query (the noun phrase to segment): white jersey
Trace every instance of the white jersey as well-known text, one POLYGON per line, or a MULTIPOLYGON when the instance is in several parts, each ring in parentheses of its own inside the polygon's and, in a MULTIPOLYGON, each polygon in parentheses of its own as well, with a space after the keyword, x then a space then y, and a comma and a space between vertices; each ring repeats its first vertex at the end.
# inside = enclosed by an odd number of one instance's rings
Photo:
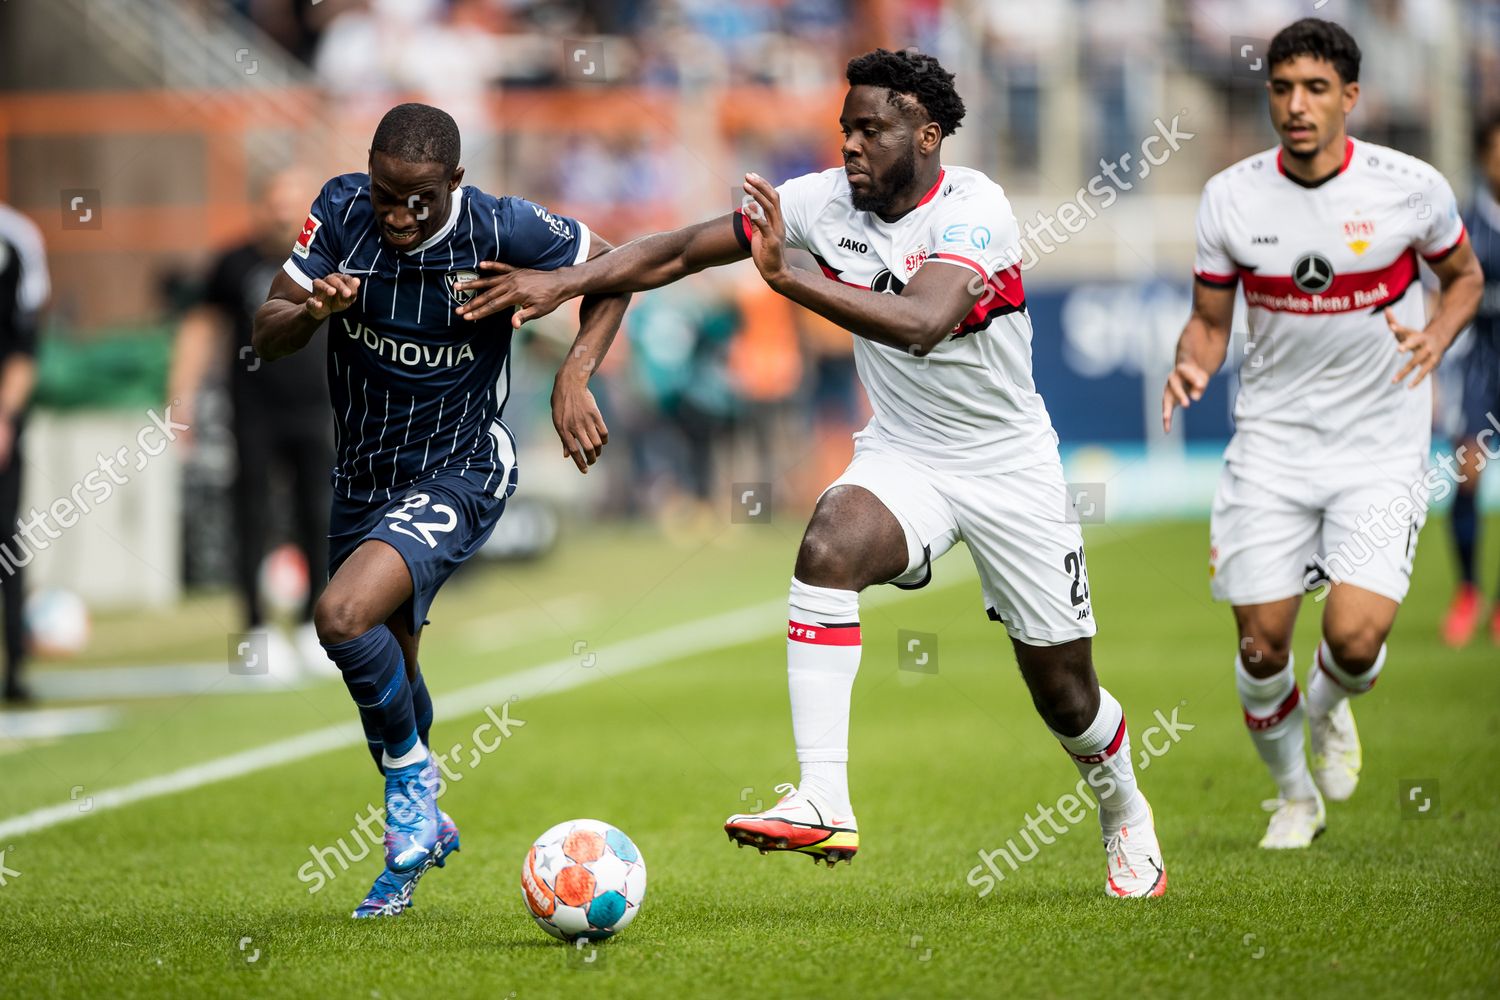
POLYGON ((1404 326, 1421 330, 1426 320, 1416 254, 1436 263, 1459 247, 1465 232, 1450 185, 1433 167, 1407 154, 1350 138, 1340 171, 1310 186, 1284 172, 1280 147, 1253 155, 1208 180, 1197 217, 1196 277, 1209 284, 1227 287, 1243 284, 1250 331, 1240 369, 1241 387, 1235 406, 1236 430, 1225 457, 1232 464, 1274 465, 1313 472, 1334 466, 1403 469, 1424 464, 1430 447, 1431 377, 1415 390, 1391 381, 1405 362, 1383 313, 1387 310, 1404 326))
MULTIPOLYGON (((778 187, 788 246, 809 250, 828 278, 858 287, 898 295, 922 266, 956 266, 972 271, 987 289, 950 336, 923 358, 856 336, 854 343, 856 366, 875 414, 865 431, 877 434, 887 445, 936 467, 958 472, 997 473, 1057 460, 1057 438, 1032 378, 1031 331, 1018 264, 1021 259, 1019 226, 1001 188, 978 170, 949 166, 913 210, 891 224, 853 206, 849 184, 842 167, 794 178, 778 187)), ((741 234, 748 237, 748 220, 740 218, 741 234)))

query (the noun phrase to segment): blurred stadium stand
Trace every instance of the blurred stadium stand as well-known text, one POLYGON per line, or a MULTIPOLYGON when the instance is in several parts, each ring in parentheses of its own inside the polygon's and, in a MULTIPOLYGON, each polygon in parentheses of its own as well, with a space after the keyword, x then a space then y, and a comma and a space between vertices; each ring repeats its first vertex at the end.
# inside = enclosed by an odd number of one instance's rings
MULTIPOLYGON (((49 453, 87 455, 115 448, 163 391, 165 348, 175 314, 194 297, 208 255, 246 232, 255 179, 293 161, 325 174, 361 169, 372 126, 391 103, 414 98, 445 106, 463 126, 469 182, 525 195, 581 219, 614 241, 731 210, 743 170, 779 178, 835 164, 843 61, 874 45, 923 47, 957 71, 970 114, 945 157, 989 171, 1007 188, 1022 224, 1058 209, 1099 173, 1175 117, 1194 137, 1026 274, 1038 376, 1077 479, 1156 482, 1137 515, 1202 512, 1213 481, 1204 471, 1229 433, 1230 373, 1169 439, 1155 432, 1159 388, 1186 311, 1195 204, 1204 179, 1236 158, 1273 143, 1260 82, 1237 66, 1234 49, 1308 12, 1306 3, 1138 0, 856 0, 556 2, 496 0, 14 0, 0 5, 0 198, 34 218, 49 244, 54 290, 39 399, 49 453), (137 345, 140 363, 109 366, 104 344, 137 345), (102 407, 125 425, 95 419, 102 407)), ((518 353, 515 397, 507 414, 526 446, 526 491, 612 515, 722 520, 727 482, 774 479, 803 503, 840 468, 862 408, 844 337, 796 309, 749 322, 759 285, 747 265, 635 305, 599 392, 617 435, 600 484, 578 481, 556 457, 544 403, 567 318, 542 323, 518 353)), ((1500 4, 1446 0, 1333 1, 1315 13, 1345 22, 1366 50, 1364 96, 1350 130, 1432 159, 1465 195, 1470 187, 1468 132, 1480 107, 1500 105, 1500 4)), ((154 500, 112 525, 121 545, 150 546, 188 511, 182 551, 155 548, 193 584, 223 579, 225 461, 222 429, 206 426, 179 484, 172 454, 148 466, 154 500)), ((150 587, 129 591, 44 553, 43 578, 143 600, 150 587)), ((72 473, 54 462, 29 479, 39 505, 72 473)))

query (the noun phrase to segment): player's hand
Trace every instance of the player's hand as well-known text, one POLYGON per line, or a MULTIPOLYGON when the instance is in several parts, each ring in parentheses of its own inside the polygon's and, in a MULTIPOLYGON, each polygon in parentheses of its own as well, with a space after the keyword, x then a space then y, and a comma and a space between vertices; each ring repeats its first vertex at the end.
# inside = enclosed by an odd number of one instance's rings
POLYGON ((1194 402, 1202 398, 1210 379, 1210 374, 1194 362, 1188 361, 1179 361, 1167 379, 1162 402, 1162 416, 1164 432, 1170 432, 1173 414, 1176 407, 1188 408, 1194 402))
POLYGON ((764 279, 774 288, 789 272, 784 256, 785 228, 778 193, 772 184, 755 173, 746 173, 743 188, 754 201, 745 205, 744 212, 753 225, 751 244, 753 260, 764 279))
POLYGON ((310 317, 320 322, 329 318, 332 314, 346 310, 354 303, 360 284, 359 278, 335 272, 322 279, 314 279, 312 294, 304 303, 304 308, 310 317))
POLYGON ((476 280, 456 283, 455 290, 474 290, 480 293, 456 310, 457 315, 467 320, 478 320, 515 306, 511 326, 518 328, 527 321, 550 313, 569 298, 557 273, 516 268, 494 261, 481 261, 477 267, 485 274, 476 280))
POLYGON ((551 398, 553 422, 564 449, 564 456, 572 458, 580 473, 587 474, 588 468, 597 461, 608 439, 608 430, 586 381, 561 371, 555 381, 551 398))
POLYGON ((1399 353, 1410 355, 1405 364, 1392 380, 1392 384, 1404 382, 1411 373, 1416 372, 1416 379, 1407 387, 1414 389, 1438 366, 1449 344, 1441 342, 1441 338, 1425 330, 1416 330, 1402 325, 1396 321, 1390 309, 1386 309, 1384 313, 1388 324, 1397 341, 1399 353))

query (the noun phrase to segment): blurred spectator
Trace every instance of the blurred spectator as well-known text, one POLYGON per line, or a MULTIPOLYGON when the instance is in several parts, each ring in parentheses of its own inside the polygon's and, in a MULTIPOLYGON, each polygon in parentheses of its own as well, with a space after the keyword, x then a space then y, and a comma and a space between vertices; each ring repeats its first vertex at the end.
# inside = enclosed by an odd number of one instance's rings
POLYGON ((852 458, 852 434, 869 419, 871 413, 859 382, 853 352, 853 335, 825 318, 807 310, 796 310, 802 340, 807 354, 809 392, 805 396, 809 403, 814 443, 813 459, 804 463, 806 474, 801 478, 811 493, 806 499, 810 500, 828 483, 839 476, 852 458))
POLYGON ((1111 161, 1138 146, 1141 135, 1149 134, 1152 115, 1149 105, 1156 89, 1155 84, 1170 54, 1165 46, 1161 0, 1083 0, 1081 14, 1083 78, 1091 97, 1093 121, 1089 133, 1094 141, 1083 148, 1085 169, 1091 174, 1100 156, 1111 161))
MULTIPOLYGON (((25 418, 36 380, 35 353, 37 331, 44 308, 50 296, 50 281, 41 234, 28 218, 0 203, 0 524, 13 531, 17 525, 22 483, 23 455, 22 447, 25 418)), ((24 560, 7 558, 0 574, 0 603, 3 607, 4 645, 4 703, 25 704, 32 699, 23 679, 27 635, 24 613, 24 560)), ((5 541, 7 550, 20 548, 14 535, 5 541)))
MULTIPOLYGON (((326 373, 326 323, 303 350, 274 362, 262 362, 251 346, 252 322, 303 223, 316 183, 306 172, 288 170, 267 179, 258 199, 254 234, 221 254, 211 268, 200 304, 185 315, 178 328, 168 387, 179 423, 194 424, 197 400, 207 381, 227 369, 237 462, 233 500, 237 552, 235 582, 247 630, 267 632, 267 651, 272 671, 287 676, 297 672, 333 669, 322 649, 312 623, 313 609, 327 579, 327 529, 334 447, 326 373), (273 476, 286 476, 290 486, 292 535, 307 563, 308 589, 291 645, 279 631, 268 628, 260 587, 261 564, 271 547, 273 476)), ((191 429, 181 439, 192 446, 191 429)))
POLYGON ((319 41, 313 63, 319 81, 341 105, 340 112, 383 113, 399 96, 410 95, 443 108, 451 114, 470 143, 491 127, 483 102, 486 87, 499 76, 502 65, 497 37, 480 30, 460 30, 450 23, 444 0, 366 0, 333 17, 319 41))
POLYGON ((984 61, 987 76, 1000 98, 983 106, 994 109, 989 127, 1002 138, 1003 162, 1016 170, 1033 171, 1038 167, 1041 141, 1041 100, 1044 66, 1055 66, 1067 28, 1070 3, 1037 5, 1029 0, 992 0, 985 4, 987 39, 984 61))
POLYGON ((734 288, 736 311, 743 321, 728 346, 727 365, 732 387, 740 403, 738 423, 753 448, 756 466, 748 476, 741 472, 736 478, 759 482, 779 481, 802 452, 810 447, 804 436, 796 433, 797 416, 795 410, 804 369, 795 316, 798 308, 767 285, 758 274, 744 269, 734 288))
POLYGON ((654 419, 628 435, 635 473, 632 478, 645 492, 650 507, 666 521, 698 522, 712 516, 717 456, 727 444, 739 403, 727 369, 728 346, 740 319, 732 301, 703 288, 706 282, 672 284, 634 302, 626 320, 632 388, 643 399, 654 419))
MULTIPOLYGON (((1352 11, 1345 25, 1358 41, 1362 52, 1361 77, 1379 83, 1362 89, 1360 109, 1362 124, 1354 126, 1358 135, 1368 140, 1426 159, 1431 158, 1430 127, 1434 94, 1425 79, 1433 62, 1433 30, 1441 28, 1445 19, 1427 3, 1398 0, 1375 0, 1352 11)), ((1455 24, 1444 30, 1456 30, 1455 24)))
POLYGON ((340 11, 340 3, 323 0, 234 0, 234 5, 241 14, 252 19, 269 35, 302 63, 311 63, 319 35, 329 19, 340 11))
POLYGON ((1467 4, 1467 22, 1463 25, 1465 36, 1470 42, 1472 57, 1470 77, 1472 84, 1469 90, 1474 96, 1474 107, 1480 114, 1489 113, 1500 108, 1500 2, 1467 4))

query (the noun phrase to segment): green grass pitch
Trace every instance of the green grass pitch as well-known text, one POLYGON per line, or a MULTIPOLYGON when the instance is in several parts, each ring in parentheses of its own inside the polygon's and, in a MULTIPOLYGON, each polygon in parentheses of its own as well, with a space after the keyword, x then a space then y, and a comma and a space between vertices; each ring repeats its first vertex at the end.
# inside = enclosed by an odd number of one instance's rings
MULTIPOLYGON (((854 702, 851 781, 864 841, 858 859, 831 872, 802 857, 734 849, 720 823, 796 776, 786 702, 781 612, 800 524, 733 525, 712 541, 677 545, 642 530, 575 534, 555 558, 536 565, 476 570, 454 581, 435 607, 422 658, 436 696, 544 663, 592 673, 508 704, 513 733, 451 785, 442 803, 462 827, 463 852, 421 882, 416 909, 391 922, 349 920, 376 871, 378 851, 314 892, 297 875, 315 847, 343 838, 382 787, 360 744, 0 840, 9 874, 0 890, 0 996, 513 997, 576 996, 1494 996, 1500 989, 1500 787, 1494 767, 1500 728, 1500 652, 1484 638, 1455 654, 1435 638, 1451 579, 1444 524, 1429 525, 1382 684, 1355 707, 1366 750, 1365 776, 1353 801, 1330 805, 1328 832, 1306 853, 1257 851, 1272 788, 1244 732, 1232 684, 1233 633, 1228 610, 1208 600, 1205 524, 1099 525, 1088 536, 1100 676, 1126 707, 1137 752, 1157 710, 1189 726, 1139 777, 1154 807, 1171 882, 1164 899, 1107 900, 1094 814, 1011 872, 983 898, 967 880, 979 854, 1018 838, 1027 816, 1075 785, 1076 771, 1032 712, 1002 629, 986 620, 964 549, 949 554, 928 590, 884 596, 865 610, 865 654, 854 702), (557 944, 534 926, 519 897, 518 868, 532 836, 576 815, 609 820, 635 838, 649 866, 649 892, 637 922, 617 940, 583 952, 557 944), (765 607, 763 632, 706 650, 700 629, 657 641, 643 665, 629 639, 754 604, 765 607), (898 670, 897 631, 937 635, 936 673, 898 670), (1419 781, 1435 802, 1421 815, 1401 803, 1402 781, 1419 781)), ((352 719, 343 687, 334 681, 296 691, 129 701, 118 729, 43 745, 1 747, 0 819, 109 790, 352 719)), ((120 660, 220 657, 233 619, 223 600, 199 600, 169 619, 98 623, 120 660)), ((439 718, 433 744, 467 743, 483 713, 439 718)), ((1316 605, 1305 605, 1295 649, 1303 677, 1317 636, 1316 605)), ((1496 566, 1500 524, 1491 518, 1486 572, 1496 566)))

